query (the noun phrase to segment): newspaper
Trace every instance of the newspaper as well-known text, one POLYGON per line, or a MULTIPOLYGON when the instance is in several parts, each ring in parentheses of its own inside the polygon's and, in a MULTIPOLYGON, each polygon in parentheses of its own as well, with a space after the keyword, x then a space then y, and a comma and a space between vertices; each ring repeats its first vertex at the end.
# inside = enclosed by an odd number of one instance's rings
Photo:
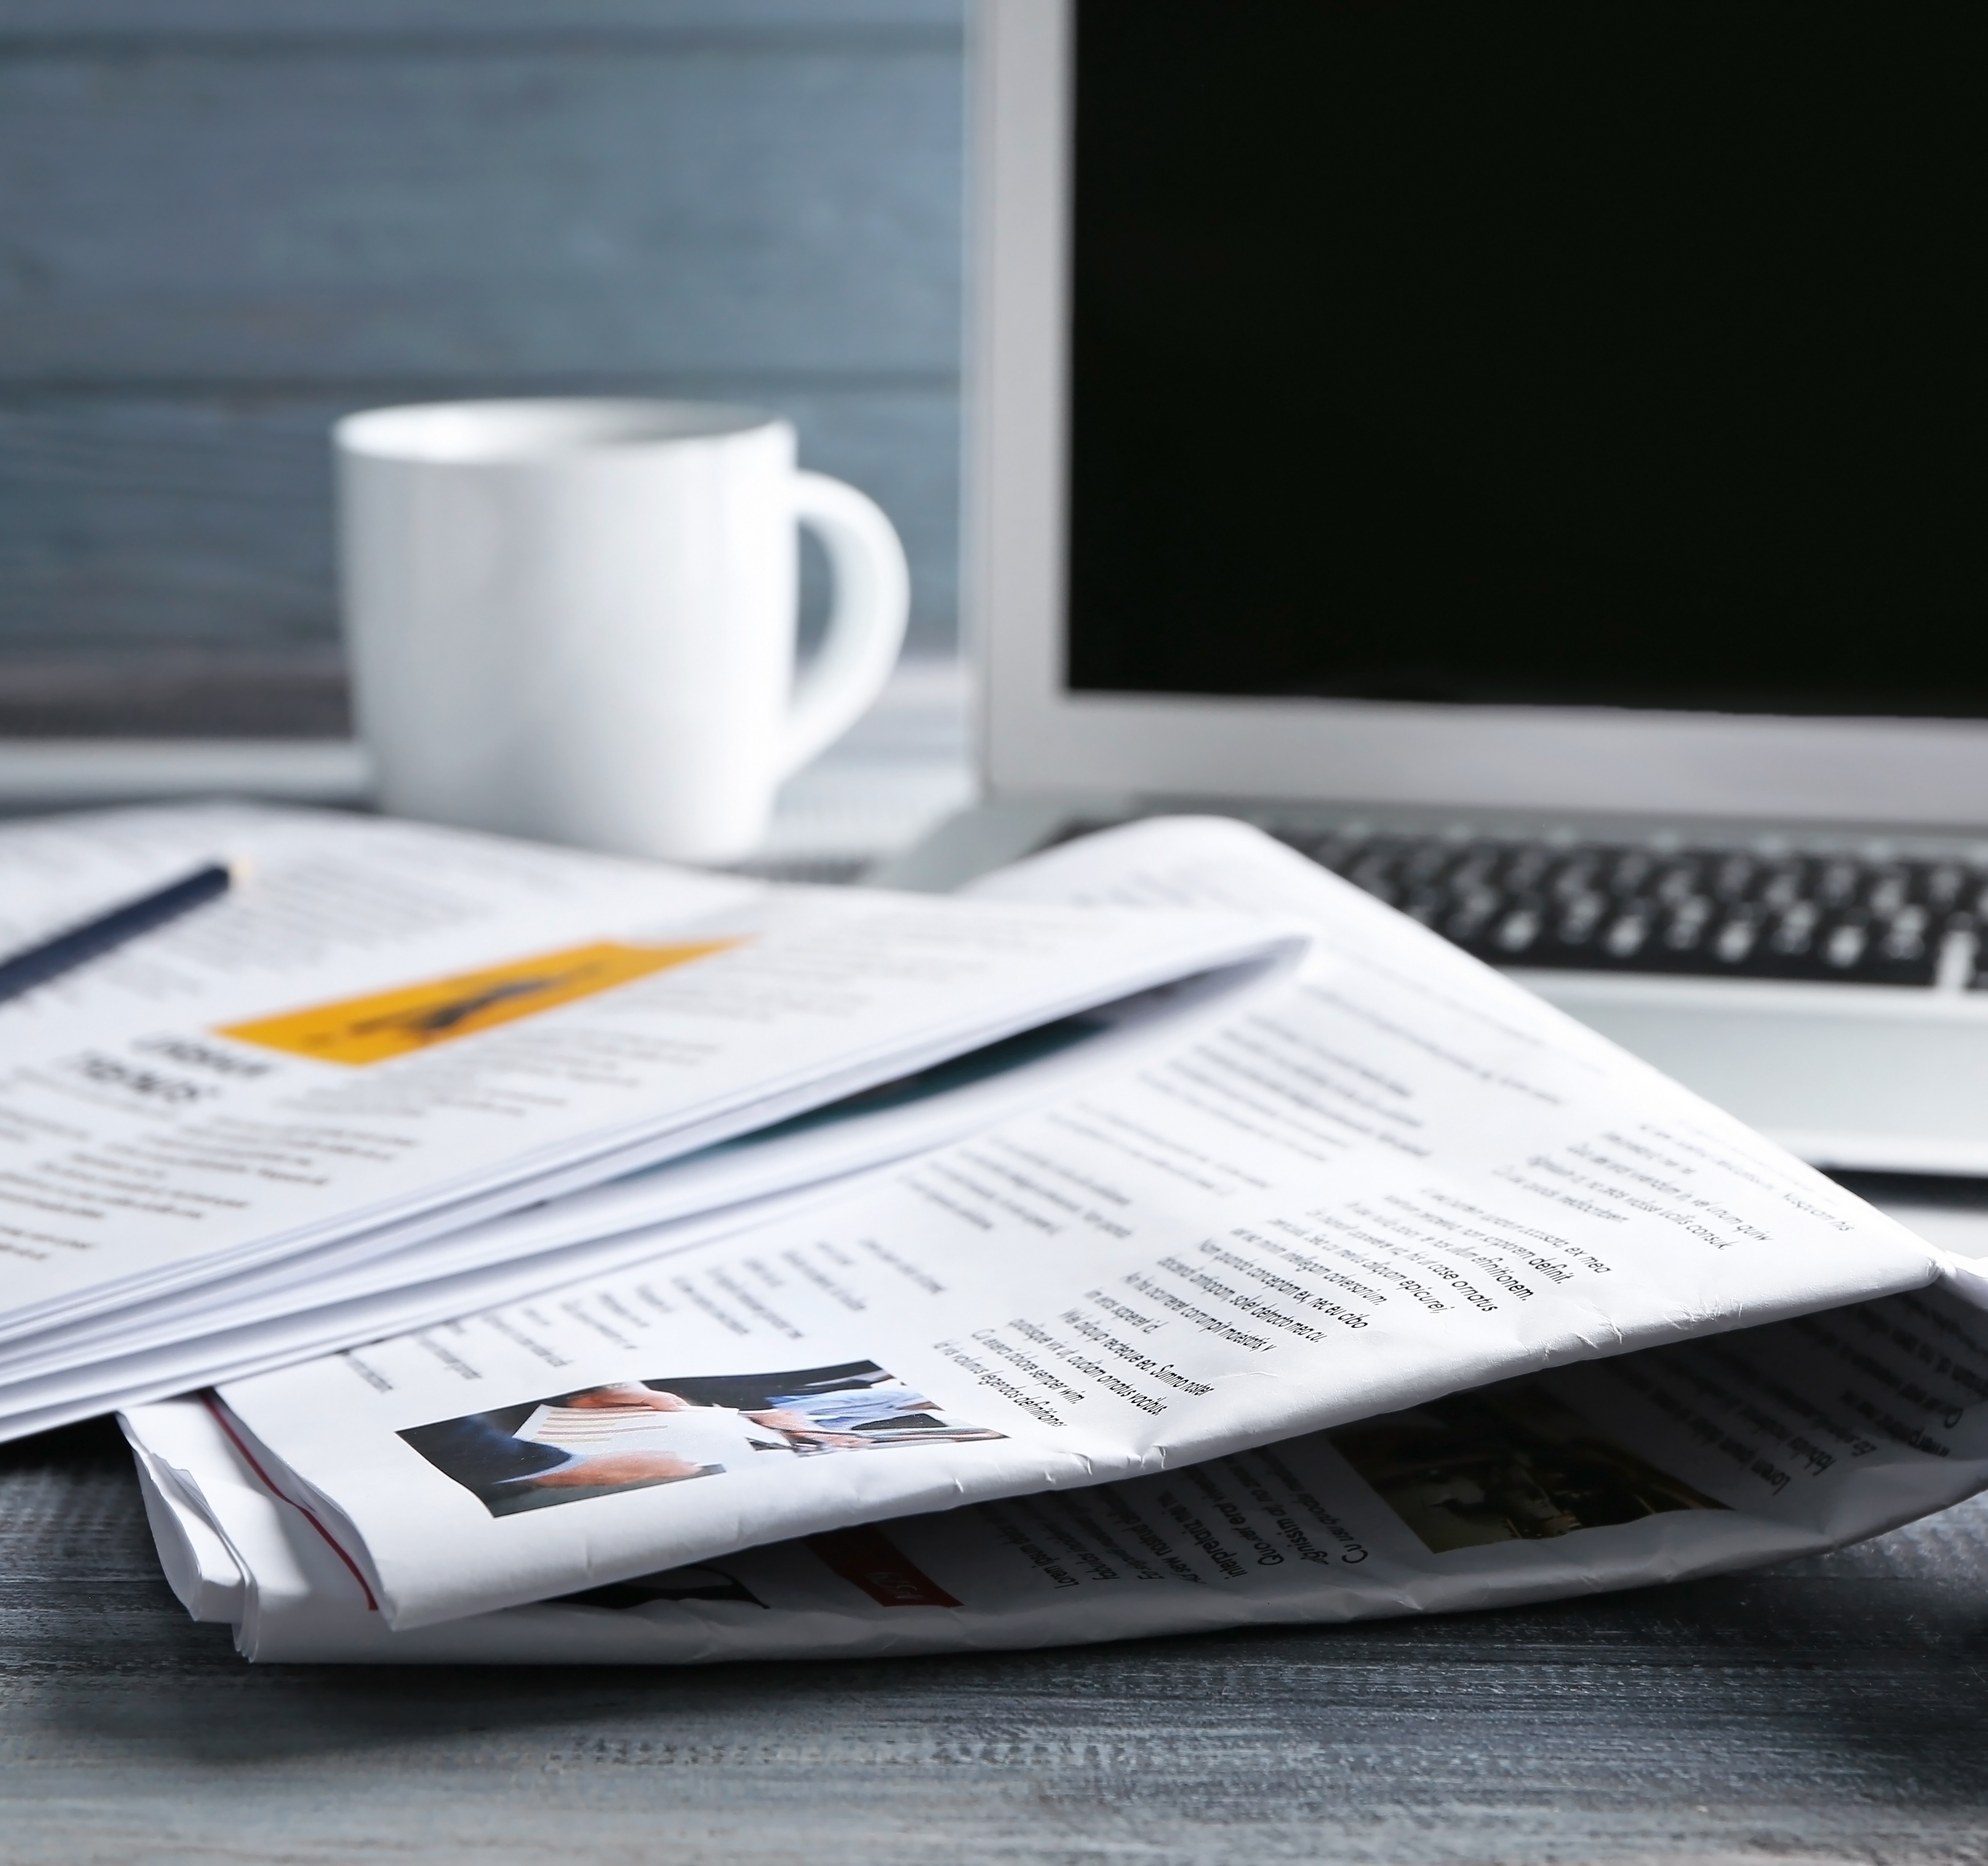
MULTIPOLYGON (((1265 988, 1173 1048, 767 1223, 435 1327, 223 1387, 215 1414, 276 1494, 305 1513, 396 1634, 788 1544, 981 1503, 1067 1516, 1104 1486, 1158 1481, 1219 1542, 1188 1466, 1262 1474, 1267 1448, 1346 1495, 1344 1429, 1458 1431, 1453 1395, 1552 1374, 1548 1401, 1587 1425, 1633 1413, 1620 1369, 1579 1364, 1901 1296, 1959 1330, 1975 1272, 1431 934, 1240 825, 1191 820, 1138 826, 1039 857, 997 884, 1003 894, 1107 903, 1209 901, 1306 915, 1318 937, 1296 983, 1265 988)), ((1787 1436, 1753 1447, 1787 1490, 1827 1421, 1883 1451, 1915 1418, 1877 1371, 1828 1397, 1807 1362, 1774 1404, 1740 1396, 1787 1436)), ((1645 1435, 1628 1449, 1661 1474, 1750 1521, 1725 1474, 1645 1435)), ((1768 1533, 1707 1529, 1733 1560, 1837 1530, 1834 1504, 1768 1533)), ((1544 1439, 1564 1429, 1517 1399, 1502 1413, 1544 1439)), ((1948 1499, 1878 1476, 1909 1515, 1948 1499)), ((1971 1367, 1922 1320, 1915 1350, 1971 1367)), ((1973 1488, 1972 1452, 1950 1445, 1939 1467, 1973 1488)), ((1843 1319, 1817 1327, 1878 1364, 1843 1319)), ((1645 1532, 1668 1547, 1683 1532, 1668 1520, 1645 1532)))
POLYGON ((269 1488, 201 1400, 170 1401, 126 1417, 158 1550, 171 1585, 195 1618, 229 1624, 248 1659, 338 1662, 660 1663, 911 1654, 1079 1643, 1263 1624, 1327 1622, 1509 1604, 1686 1578, 1825 1550, 1942 1508, 1988 1484, 1988 1317, 1936 1288, 1811 1317, 1588 1363, 1153 1476, 830 1531, 439 1624, 394 1631, 331 1541, 269 1488))
POLYGON ((57 1331, 53 1367, 36 1365, 32 1341, 0 1357, 0 1417, 8 1435, 40 1429, 103 1410, 106 1394, 127 1406, 289 1364, 308 1355, 434 1323, 742 1228, 759 1216, 806 1204, 862 1169, 922 1151, 1140 1053, 1219 1009, 1234 981, 1219 974, 1179 982, 1036 1028, 699 1153, 394 1252, 386 1275, 367 1252, 331 1264, 323 1252, 147 1304, 139 1318, 124 1310, 57 1331))
MULTIPOLYGON (((0 1436, 134 1395, 93 1372, 116 1358, 184 1345, 191 1330, 294 1317, 338 1279, 377 1294, 421 1272, 419 1246, 490 1217, 708 1146, 1026 1030, 1178 979, 1293 958, 1302 936, 1231 916, 1093 915, 1057 906, 958 901, 742 881, 407 824, 297 811, 198 808, 116 813, 0 829, 8 934, 25 940, 217 856, 247 860, 251 878, 228 898, 0 1009, 5 1060, 0 1077, 0 1436)), ((181 1383, 228 1371, 225 1361, 179 1370, 181 1383)))

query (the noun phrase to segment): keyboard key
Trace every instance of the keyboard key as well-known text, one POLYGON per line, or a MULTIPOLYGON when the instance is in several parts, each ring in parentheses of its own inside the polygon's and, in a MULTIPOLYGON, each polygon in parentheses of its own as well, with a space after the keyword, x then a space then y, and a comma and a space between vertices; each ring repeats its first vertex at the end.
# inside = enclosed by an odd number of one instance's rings
POLYGON ((1712 944, 1712 955, 1722 967, 1738 967, 1750 956, 1758 937, 1759 925, 1754 919, 1743 914, 1730 918, 1721 927, 1712 944))

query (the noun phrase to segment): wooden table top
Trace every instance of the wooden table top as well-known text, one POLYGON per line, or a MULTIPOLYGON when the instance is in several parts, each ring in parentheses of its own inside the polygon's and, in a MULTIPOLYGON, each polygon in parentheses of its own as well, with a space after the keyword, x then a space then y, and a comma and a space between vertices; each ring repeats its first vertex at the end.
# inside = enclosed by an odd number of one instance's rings
POLYGON ((1970 1863, 1988 1860, 1988 1499, 1842 1553, 1758 1574, 1535 1609, 1290 1632, 1253 1632, 972 1658, 644 1670, 250 1668, 235 1658, 224 1629, 190 1624, 158 1577, 128 1462, 110 1428, 97 1424, 0 1449, 0 1857, 11 1861, 407 1861, 723 1862, 725 1866, 1012 1866, 1012 1862, 1579 1861, 1970 1863))

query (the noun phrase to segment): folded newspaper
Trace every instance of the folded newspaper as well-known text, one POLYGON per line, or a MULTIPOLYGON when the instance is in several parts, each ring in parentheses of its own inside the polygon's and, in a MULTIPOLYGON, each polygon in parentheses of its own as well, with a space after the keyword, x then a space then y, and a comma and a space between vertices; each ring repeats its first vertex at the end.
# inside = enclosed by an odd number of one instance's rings
POLYGON ((115 812, 0 829, 0 947, 26 941, 218 857, 248 864, 249 879, 225 899, 0 1009, 0 1438, 434 1320, 543 1285, 555 1269, 520 1284, 516 1260, 582 1244, 601 1267, 601 1241, 635 1223, 703 1216, 929 1143, 939 1115, 854 1122, 833 1136, 792 1134, 756 1161, 708 1154, 711 1148, 976 1051, 1132 999, 1118 1026, 1151 1026, 1257 968, 1295 962, 1304 933, 1226 914, 1096 914, 1051 903, 961 901, 772 884, 658 867, 410 824, 299 811, 212 807, 115 812), (707 1157, 587 1207, 507 1226, 488 1221, 694 1153, 707 1157))
POLYGON ((1307 918, 1317 938, 1299 977, 1202 1008, 1190 1026, 965 1137, 828 1185, 720 1236, 662 1226, 612 1270, 127 1416, 164 1566, 193 1612, 233 1624, 243 1652, 265 1659, 625 1661, 943 1651, 1479 1606, 1704 1574, 1839 1545, 1946 1506, 1988 1484, 1988 1279, 1972 1258, 1928 1242, 1405 918, 1236 824, 1188 820, 1144 825, 1053 850, 982 887, 1010 901, 1216 906, 1307 918))

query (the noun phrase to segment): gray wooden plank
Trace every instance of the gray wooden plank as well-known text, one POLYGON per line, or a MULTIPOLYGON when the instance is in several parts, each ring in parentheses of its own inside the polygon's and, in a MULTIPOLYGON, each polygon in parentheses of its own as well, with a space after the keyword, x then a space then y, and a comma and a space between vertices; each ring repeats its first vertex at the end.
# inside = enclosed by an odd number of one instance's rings
POLYGON ((464 371, 957 371, 960 296, 961 98, 958 50, 941 42, 779 55, 729 43, 508 47, 494 36, 465 48, 412 40, 395 56, 344 55, 330 39, 236 58, 198 46, 106 62, 79 51, 0 65, 0 380, 13 383, 184 377, 224 381, 464 371))
POLYGON ((49 35, 124 33, 177 36, 212 34, 395 35, 442 32, 469 37, 502 32, 538 34, 604 29, 761 35, 850 34, 886 29, 960 35, 965 0, 0 0, 0 40, 49 35))
POLYGON ((573 1855, 742 1866, 859 1858, 868 1866, 1138 1861, 1147 1866, 1316 1861, 1464 1866, 1593 1861, 1976 1866, 1988 1852, 1988 1508, 1978 1503, 1844 1553, 1763 1574, 1500 1614, 914 1662, 738 1666, 679 1672, 245 1668, 217 1630, 189 1625, 154 1575, 131 1481, 113 1440, 88 1428, 0 1452, 0 1824, 11 1861, 568 1861, 573 1855))
POLYGON ((329 640, 333 632, 328 468, 323 458, 326 410, 285 403, 233 407, 200 401, 53 401, 0 407, 0 638, 17 651, 30 645, 90 651, 120 640, 137 644, 178 641, 267 646, 329 640))
MULTIPOLYGON (((384 401, 515 389, 657 393, 753 403, 788 415, 800 429, 803 463, 847 478, 878 499, 901 531, 912 563, 916 645, 948 641, 956 610, 957 401, 949 379, 796 386, 791 380, 750 377, 691 380, 588 377, 565 380, 374 380, 336 392, 283 390, 22 397, 0 400, 0 656, 100 655, 113 647, 194 647, 251 653, 321 647, 336 641, 328 430, 337 414, 384 401)), ((8 670, 0 658, 0 718, 7 715, 8 670)))

